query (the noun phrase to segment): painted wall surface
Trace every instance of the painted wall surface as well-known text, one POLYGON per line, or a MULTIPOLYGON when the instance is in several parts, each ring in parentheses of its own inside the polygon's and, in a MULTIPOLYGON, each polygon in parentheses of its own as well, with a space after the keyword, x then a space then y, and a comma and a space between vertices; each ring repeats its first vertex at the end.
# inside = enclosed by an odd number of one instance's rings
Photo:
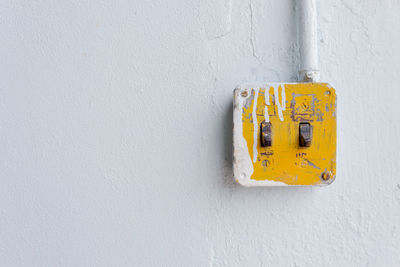
POLYGON ((234 86, 243 82, 268 81, 295 81, 299 64, 294 1, 251 0, 191 1, 19 1, 3 0, 0 7, 0 266, 400 266, 400 15, 400 0, 335 0, 318 2, 319 39, 321 79, 336 87, 338 98, 338 148, 336 181, 326 188, 245 188, 233 183, 231 152, 232 134, 232 99, 234 86))

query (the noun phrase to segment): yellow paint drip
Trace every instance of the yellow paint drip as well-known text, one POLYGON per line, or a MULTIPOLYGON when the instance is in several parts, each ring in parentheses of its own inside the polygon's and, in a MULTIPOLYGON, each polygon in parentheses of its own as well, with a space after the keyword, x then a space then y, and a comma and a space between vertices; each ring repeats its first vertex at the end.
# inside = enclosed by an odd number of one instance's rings
POLYGON ((321 176, 323 172, 331 172, 333 178, 336 173, 336 97, 335 90, 325 83, 300 83, 296 84, 274 84, 265 88, 251 88, 251 97, 246 100, 252 103, 244 106, 242 114, 243 130, 243 136, 247 143, 247 147, 252 160, 254 171, 251 176, 250 180, 261 181, 267 180, 281 182, 290 185, 313 185, 325 183, 321 176), (310 122, 313 127, 313 134, 311 147, 299 147, 299 122, 310 122), (261 147, 260 136, 260 123, 267 118, 272 123, 272 147, 261 147), (265 97, 266 92, 269 96, 265 97))

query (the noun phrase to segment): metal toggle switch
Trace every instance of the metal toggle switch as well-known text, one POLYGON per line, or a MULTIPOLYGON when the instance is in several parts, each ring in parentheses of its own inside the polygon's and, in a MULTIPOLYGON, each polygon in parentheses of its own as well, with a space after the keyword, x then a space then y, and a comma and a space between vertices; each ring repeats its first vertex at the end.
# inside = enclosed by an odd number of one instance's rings
POLYGON ((309 125, 311 124, 307 122, 303 122, 299 124, 299 146, 302 147, 309 147, 311 146, 312 136, 312 125, 309 125))
POLYGON ((272 137, 271 124, 272 123, 263 121, 261 124, 261 132, 260 130, 261 136, 261 146, 263 147, 267 147, 272 145, 272 137))

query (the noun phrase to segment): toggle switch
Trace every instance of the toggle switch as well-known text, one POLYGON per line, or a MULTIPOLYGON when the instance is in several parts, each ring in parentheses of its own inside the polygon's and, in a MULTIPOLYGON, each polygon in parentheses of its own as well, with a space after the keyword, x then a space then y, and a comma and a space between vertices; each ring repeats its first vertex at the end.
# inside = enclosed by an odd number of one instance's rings
POLYGON ((309 147, 311 146, 312 136, 312 126, 307 122, 303 122, 299 124, 299 146, 302 147, 309 147))
POLYGON ((271 124, 272 123, 263 121, 261 124, 261 128, 260 132, 261 136, 261 146, 264 147, 268 147, 272 145, 272 135, 271 124))

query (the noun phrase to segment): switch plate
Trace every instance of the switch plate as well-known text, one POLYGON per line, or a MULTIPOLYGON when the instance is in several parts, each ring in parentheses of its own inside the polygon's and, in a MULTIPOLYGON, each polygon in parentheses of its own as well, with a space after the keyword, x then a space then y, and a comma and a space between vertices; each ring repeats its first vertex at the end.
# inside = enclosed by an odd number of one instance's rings
POLYGON ((233 117, 234 121, 233 140, 233 166, 235 180, 243 186, 276 186, 299 185, 327 185, 334 181, 336 173, 336 90, 326 83, 269 83, 254 85, 242 85, 234 90, 234 100, 233 117), (312 136, 311 143, 308 147, 300 146, 299 137, 300 123, 309 123, 312 130, 312 136), (271 146, 261 146, 261 124, 270 123, 272 139, 271 146))

